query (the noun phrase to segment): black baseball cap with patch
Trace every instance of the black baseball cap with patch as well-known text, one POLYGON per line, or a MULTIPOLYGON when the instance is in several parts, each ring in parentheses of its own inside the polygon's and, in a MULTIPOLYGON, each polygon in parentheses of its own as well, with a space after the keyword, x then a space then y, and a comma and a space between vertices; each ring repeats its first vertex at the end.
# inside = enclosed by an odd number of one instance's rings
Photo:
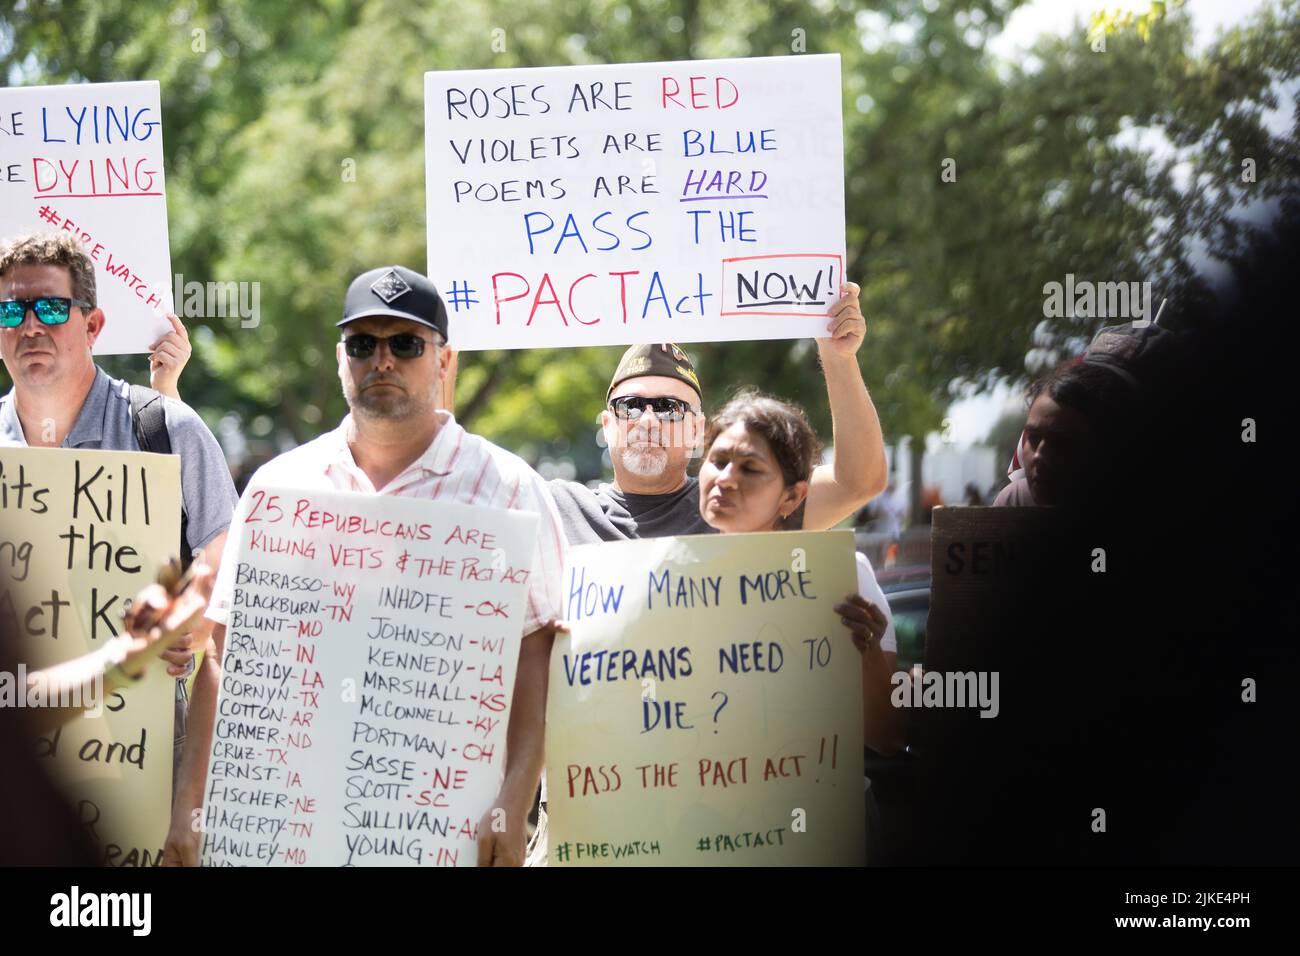
POLYGON ((367 271, 353 280, 346 294, 342 320, 335 325, 341 327, 357 319, 373 316, 390 316, 408 319, 440 332, 444 342, 449 341, 447 309, 444 302, 433 283, 424 275, 401 266, 394 265, 367 271))
POLYGON ((648 376, 662 376, 676 379, 690 386, 702 398, 702 390, 692 363, 683 349, 672 343, 634 345, 623 354, 607 392, 607 403, 618 385, 632 378, 648 376))

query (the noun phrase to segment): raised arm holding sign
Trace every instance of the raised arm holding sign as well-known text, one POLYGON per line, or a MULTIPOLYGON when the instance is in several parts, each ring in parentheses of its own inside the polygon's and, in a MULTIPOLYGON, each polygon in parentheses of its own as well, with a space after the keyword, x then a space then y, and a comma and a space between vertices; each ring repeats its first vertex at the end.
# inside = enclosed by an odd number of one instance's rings
MULTIPOLYGON (((820 445, 801 408, 753 391, 740 394, 720 410, 710 424, 700 476, 699 508, 708 525, 724 533, 746 533, 788 529, 816 474, 812 467, 820 445)), ((864 708, 863 737, 868 746, 880 753, 892 754, 903 746, 903 726, 900 712, 889 704, 890 679, 896 664, 896 638, 887 602, 866 556, 856 553, 856 588, 834 607, 862 654, 862 681, 864 708)))
POLYGON ((0 206, 0 237, 52 231, 71 237, 83 247, 94 270, 105 313, 112 319, 95 341, 96 354, 151 352, 160 338, 173 331, 166 316, 171 309, 172 288, 165 190, 159 84, 152 81, 0 89, 0 113, 11 120, 0 146, 0 206))
POLYGON ((856 358, 867 330, 855 285, 844 280, 844 204, 840 73, 836 55, 426 73, 426 182, 430 273, 441 283, 458 318, 459 349, 554 347, 633 343, 619 366, 601 418, 616 478, 594 492, 575 482, 551 482, 571 543, 708 532, 695 507, 695 482, 685 474, 705 425, 701 384, 679 342, 816 337, 833 417, 836 460, 814 474, 802 527, 826 529, 851 515, 883 489, 886 477, 882 432, 856 358), (613 405, 633 398, 686 403, 634 421, 613 405))
MULTIPOLYGON (((685 350, 674 343, 630 347, 614 372, 601 420, 616 480, 592 490, 577 482, 556 479, 549 483, 571 544, 710 532, 712 528, 701 518, 698 506, 698 481, 686 473, 690 460, 700 449, 707 423, 703 413, 703 386, 685 350)), ((827 337, 817 339, 831 410, 836 452, 834 464, 814 467, 799 527, 808 530, 826 530, 850 515, 885 486, 886 470, 881 426, 858 365, 857 354, 864 340, 866 324, 857 302, 858 287, 850 282, 826 319, 827 337)))
POLYGON ((861 794, 853 782, 861 775, 860 743, 889 755, 902 746, 902 719, 889 698, 897 644, 887 604, 866 558, 852 555, 847 535, 753 535, 788 528, 809 489, 818 442, 800 409, 752 392, 730 401, 710 422, 696 503, 702 518, 721 538, 690 537, 575 548, 567 575, 569 636, 560 640, 552 667, 552 696, 548 720, 549 862, 587 865, 860 863, 865 856, 861 794), (847 628, 858 653, 846 655, 840 624, 847 628), (806 836, 809 816, 819 820, 818 838, 806 836))

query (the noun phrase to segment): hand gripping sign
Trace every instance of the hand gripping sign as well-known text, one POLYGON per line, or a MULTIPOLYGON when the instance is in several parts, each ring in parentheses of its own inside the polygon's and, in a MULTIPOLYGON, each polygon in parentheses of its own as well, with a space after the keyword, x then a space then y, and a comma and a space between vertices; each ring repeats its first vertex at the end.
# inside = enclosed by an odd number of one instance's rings
POLYGON ((66 232, 79 240, 94 263, 98 302, 108 320, 93 350, 98 354, 145 352, 171 328, 164 315, 173 308, 158 82, 147 81, 0 89, 0 240, 37 232, 66 232))

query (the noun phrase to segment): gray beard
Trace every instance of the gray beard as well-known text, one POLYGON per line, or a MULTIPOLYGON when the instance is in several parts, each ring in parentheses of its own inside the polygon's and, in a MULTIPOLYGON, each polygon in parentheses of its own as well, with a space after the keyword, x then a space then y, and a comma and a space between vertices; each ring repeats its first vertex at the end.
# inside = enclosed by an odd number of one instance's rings
POLYGON ((668 456, 667 449, 661 447, 645 448, 626 447, 622 452, 622 463, 625 469, 631 473, 640 477, 657 477, 664 472, 668 463, 668 456))

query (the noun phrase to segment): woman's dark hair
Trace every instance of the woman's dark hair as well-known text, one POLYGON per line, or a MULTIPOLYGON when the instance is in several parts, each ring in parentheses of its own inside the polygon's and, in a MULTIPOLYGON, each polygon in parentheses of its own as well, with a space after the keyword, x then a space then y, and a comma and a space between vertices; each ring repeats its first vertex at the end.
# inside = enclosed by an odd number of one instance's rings
MULTIPOLYGON (((706 455, 719 434, 738 423, 766 440, 781 470, 785 486, 809 480, 821 450, 821 445, 802 408, 765 394, 751 387, 740 389, 717 413, 710 417, 704 443, 706 455)), ((803 504, 782 522, 782 528, 802 528, 803 504)))
POLYGON ((1044 393, 1059 405, 1074 409, 1084 415, 1103 436, 1114 435, 1126 416, 1134 412, 1140 395, 1133 385, 1111 369, 1075 358, 1063 363, 1031 386, 1027 396, 1029 406, 1044 393))

